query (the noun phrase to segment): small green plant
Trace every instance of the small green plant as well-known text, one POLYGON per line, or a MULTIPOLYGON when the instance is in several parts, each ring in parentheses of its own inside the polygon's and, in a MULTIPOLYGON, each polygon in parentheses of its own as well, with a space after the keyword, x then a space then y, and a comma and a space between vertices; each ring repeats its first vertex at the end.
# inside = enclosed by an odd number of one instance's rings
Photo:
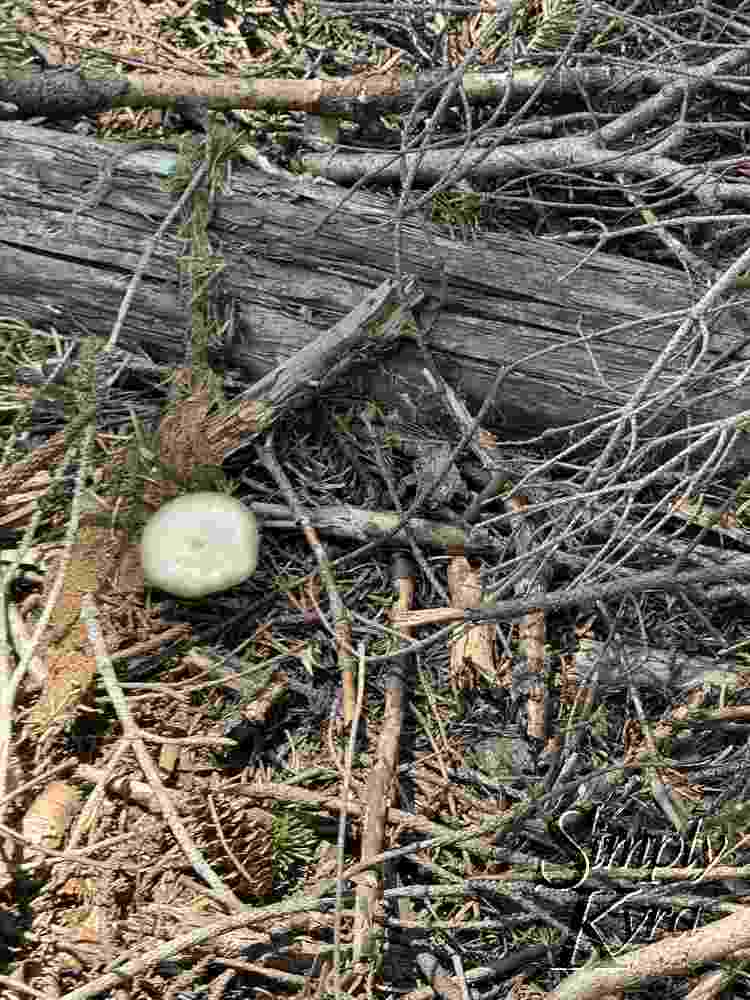
POLYGON ((715 831, 723 833, 728 838, 728 846, 731 850, 736 840, 737 835, 746 831, 750 822, 750 802, 746 801, 736 802, 731 800, 714 816, 704 817, 704 828, 708 831, 715 831))
POLYGON ((303 808, 293 805, 284 805, 282 809, 274 813, 273 826, 273 860, 275 881, 287 882, 295 878, 314 858, 318 843, 318 836, 312 819, 303 808))
POLYGON ((480 218, 481 196, 475 192, 446 191, 436 194, 432 201, 432 221, 439 224, 461 227, 475 227, 479 225, 480 218))

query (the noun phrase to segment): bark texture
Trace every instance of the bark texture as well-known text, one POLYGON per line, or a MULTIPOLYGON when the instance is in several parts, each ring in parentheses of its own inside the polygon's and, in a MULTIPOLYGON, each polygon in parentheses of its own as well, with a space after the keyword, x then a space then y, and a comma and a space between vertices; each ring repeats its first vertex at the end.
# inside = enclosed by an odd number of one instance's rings
MULTIPOLYGON (((287 180, 237 166, 229 189, 218 199, 210 230, 213 249, 224 256, 223 293, 234 301, 238 335, 229 352, 231 365, 242 370, 250 385, 338 321, 393 272, 394 245, 399 242, 402 271, 415 274, 430 297, 444 292, 443 306, 430 338, 441 373, 476 408, 501 365, 509 371, 496 400, 494 417, 511 439, 619 409, 661 352, 690 304, 705 290, 692 288, 678 270, 509 234, 486 235, 472 244, 457 242, 421 217, 411 217, 394 233, 389 198, 358 192, 333 212, 347 191, 311 178, 287 180)), ((174 202, 160 182, 171 170, 176 155, 169 151, 136 151, 116 166, 111 187, 98 206, 83 210, 71 225, 72 212, 86 200, 111 156, 123 148, 64 133, 13 123, 0 123, 0 315, 21 317, 44 329, 109 336, 123 295, 144 246, 174 202)), ((189 308, 180 293, 178 258, 190 250, 175 231, 161 241, 147 268, 118 343, 123 348, 143 347, 158 363, 182 362, 189 308)), ((422 414, 432 398, 416 344, 406 341, 391 357, 356 368, 341 387, 346 396, 376 396, 422 414)), ((738 347, 737 360, 749 355, 743 344, 748 325, 747 296, 736 292, 734 304, 713 315, 705 365, 738 347)), ((741 379, 736 386, 719 373, 690 387, 691 396, 713 390, 716 394, 693 408, 698 421, 750 410, 750 391, 741 379)), ((668 389, 689 359, 677 356, 655 377, 652 392, 668 389)))

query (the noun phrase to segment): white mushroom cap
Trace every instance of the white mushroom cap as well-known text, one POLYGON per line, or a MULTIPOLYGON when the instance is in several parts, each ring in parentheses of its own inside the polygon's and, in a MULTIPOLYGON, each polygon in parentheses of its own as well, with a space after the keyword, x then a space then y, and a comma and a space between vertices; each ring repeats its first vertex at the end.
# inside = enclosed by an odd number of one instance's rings
POLYGON ((223 591, 240 583, 252 575, 257 565, 258 531, 255 515, 239 501, 225 494, 209 492, 198 492, 181 496, 164 504, 148 521, 142 534, 141 553, 145 579, 149 584, 179 597, 196 598, 223 591))

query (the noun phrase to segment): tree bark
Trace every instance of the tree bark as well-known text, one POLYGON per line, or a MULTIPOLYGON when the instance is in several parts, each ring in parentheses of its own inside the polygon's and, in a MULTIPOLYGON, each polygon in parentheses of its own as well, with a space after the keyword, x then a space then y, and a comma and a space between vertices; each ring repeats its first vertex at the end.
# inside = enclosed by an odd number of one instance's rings
MULTIPOLYGON (((444 303, 429 338, 440 371, 477 408, 501 365, 508 369, 487 425, 495 424, 510 439, 618 411, 659 355, 689 308, 701 295, 678 270, 501 232, 462 244, 418 215, 403 222, 398 235, 402 271, 416 274, 424 290, 437 301, 443 284, 444 303)), ((108 160, 123 147, 17 123, 0 123, 0 316, 23 318, 35 326, 65 334, 109 335, 123 295, 144 246, 174 202, 160 183, 176 162, 173 151, 136 151, 115 167, 111 187, 98 206, 82 211, 71 226, 71 215, 91 191, 108 160)), ((393 272, 394 236, 391 199, 366 192, 353 193, 339 209, 345 190, 309 177, 287 179, 236 166, 230 186, 218 199, 209 231, 214 251, 224 256, 223 285, 234 304, 240 337, 232 344, 230 366, 242 369, 250 385, 332 326, 393 272)), ((182 362, 189 311, 179 288, 178 258, 190 251, 174 230, 160 242, 147 267, 117 345, 127 349, 143 348, 160 364, 182 362)), ((744 380, 731 385, 728 375, 709 370, 727 351, 736 349, 734 360, 747 360, 748 296, 733 292, 734 303, 714 313, 700 382, 688 387, 690 394, 715 390, 712 398, 691 408, 696 421, 731 416, 750 410, 750 393, 744 380)), ((344 396, 379 398, 419 414, 429 408, 432 394, 417 345, 407 340, 389 359, 353 370, 341 387, 344 396)), ((654 380, 650 395, 669 390, 689 360, 682 354, 670 359, 654 380)))

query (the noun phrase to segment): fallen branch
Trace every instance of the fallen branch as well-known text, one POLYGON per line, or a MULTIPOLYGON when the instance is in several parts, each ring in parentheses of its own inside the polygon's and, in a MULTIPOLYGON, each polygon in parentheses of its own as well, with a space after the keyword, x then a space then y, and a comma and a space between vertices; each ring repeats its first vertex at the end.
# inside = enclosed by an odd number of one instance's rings
POLYGON ((750 907, 739 907, 735 913, 700 929, 671 937, 617 957, 610 961, 580 969, 566 979, 551 993, 546 994, 546 1000, 594 1000, 619 990, 641 988, 644 980, 652 976, 689 975, 694 974, 696 967, 705 962, 715 962, 730 958, 735 952, 750 947, 750 907))
POLYGON ((675 575, 671 569, 635 574, 625 579, 583 587, 559 590, 529 598, 516 598, 500 601, 493 607, 466 609, 444 608, 407 612, 395 610, 392 614, 394 624, 406 624, 414 627, 432 624, 444 625, 460 621, 477 622, 511 619, 536 607, 550 612, 575 605, 589 605, 597 601, 604 601, 630 593, 639 593, 651 589, 663 589, 671 591, 685 587, 725 580, 728 575, 743 579, 750 576, 750 557, 738 557, 730 565, 710 566, 675 575))

